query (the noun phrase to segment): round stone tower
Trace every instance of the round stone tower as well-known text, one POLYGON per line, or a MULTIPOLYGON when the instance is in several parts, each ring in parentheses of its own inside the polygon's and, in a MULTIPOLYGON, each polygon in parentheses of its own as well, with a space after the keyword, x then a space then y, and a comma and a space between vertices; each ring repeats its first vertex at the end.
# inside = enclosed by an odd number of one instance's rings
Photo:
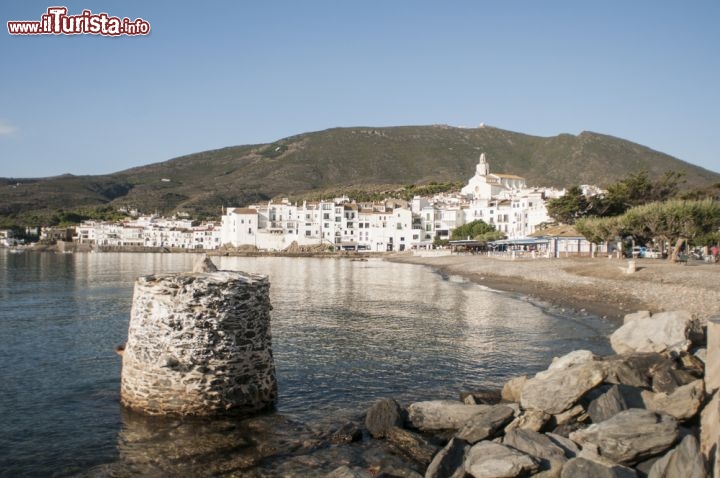
POLYGON ((121 403, 129 408, 149 414, 210 416, 232 414, 249 414, 273 407, 277 396, 277 385, 271 345, 269 283, 267 276, 238 272, 218 271, 208 259, 191 273, 160 274, 141 277, 136 281, 127 342, 124 350, 121 383, 121 403))

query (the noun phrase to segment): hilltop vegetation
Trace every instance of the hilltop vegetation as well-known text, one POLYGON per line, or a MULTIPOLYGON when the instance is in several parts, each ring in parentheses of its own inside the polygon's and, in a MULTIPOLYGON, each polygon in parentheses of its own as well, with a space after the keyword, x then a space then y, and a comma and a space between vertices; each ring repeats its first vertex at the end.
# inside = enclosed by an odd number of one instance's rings
POLYGON ((609 185, 632 173, 646 171, 651 180, 659 178, 669 169, 684 174, 686 190, 709 188, 720 181, 720 175, 628 141, 596 133, 567 134, 546 138, 492 128, 457 128, 444 126, 379 127, 338 128, 288 137, 269 144, 238 146, 192 154, 167 161, 102 176, 63 176, 39 179, 0 179, 0 224, 49 224, 61 208, 66 212, 105 205, 168 214, 182 210, 199 219, 219 216, 222 206, 238 206, 282 196, 302 199, 352 194, 356 197, 371 199, 388 192, 397 197, 409 197, 463 184, 472 176, 480 153, 485 151, 493 171, 524 176, 529 185, 567 187, 579 184, 609 185))

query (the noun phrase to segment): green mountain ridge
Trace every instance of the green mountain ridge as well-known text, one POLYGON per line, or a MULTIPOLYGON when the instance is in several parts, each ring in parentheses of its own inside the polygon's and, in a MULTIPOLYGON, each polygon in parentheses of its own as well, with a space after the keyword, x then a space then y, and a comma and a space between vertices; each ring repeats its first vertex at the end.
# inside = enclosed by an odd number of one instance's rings
POLYGON ((182 210, 199 215, 218 215, 222 206, 239 206, 280 196, 299 197, 310 194, 334 193, 349 189, 388 190, 410 184, 425 184, 431 182, 465 182, 472 176, 480 153, 486 153, 492 172, 525 176, 528 185, 566 187, 581 184, 607 185, 623 178, 629 173, 647 171, 651 178, 659 178, 668 169, 684 173, 688 188, 702 188, 720 182, 720 175, 627 140, 591 132, 540 137, 490 127, 466 128, 434 125, 429 126, 371 127, 336 128, 291 136, 268 144, 236 146, 192 154, 107 175, 89 176, 64 175, 50 178, 28 179, 0 178, 0 216, 7 222, 41 218, 55 211, 109 204, 165 213, 182 210))

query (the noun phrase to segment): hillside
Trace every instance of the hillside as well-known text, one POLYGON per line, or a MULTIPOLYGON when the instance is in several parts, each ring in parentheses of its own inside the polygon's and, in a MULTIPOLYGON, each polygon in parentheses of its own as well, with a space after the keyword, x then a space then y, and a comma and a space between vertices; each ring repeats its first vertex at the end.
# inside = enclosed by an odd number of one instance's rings
POLYGON ((338 128, 292 136, 270 144, 237 146, 193 154, 104 176, 63 176, 39 179, 0 179, 0 214, 5 220, 23 223, 38 221, 57 210, 109 204, 165 213, 182 210, 197 214, 219 215, 221 206, 242 205, 282 195, 299 196, 308 194, 335 193, 344 189, 390 189, 410 184, 453 181, 465 182, 473 173, 479 154, 485 151, 493 171, 525 176, 529 185, 565 187, 580 184, 606 185, 621 179, 631 172, 648 171, 651 178, 657 178, 668 170, 683 171, 689 188, 707 187, 720 181, 720 175, 626 140, 590 132, 574 135, 564 134, 552 137, 539 137, 488 127, 474 129, 441 126, 371 127, 338 128))

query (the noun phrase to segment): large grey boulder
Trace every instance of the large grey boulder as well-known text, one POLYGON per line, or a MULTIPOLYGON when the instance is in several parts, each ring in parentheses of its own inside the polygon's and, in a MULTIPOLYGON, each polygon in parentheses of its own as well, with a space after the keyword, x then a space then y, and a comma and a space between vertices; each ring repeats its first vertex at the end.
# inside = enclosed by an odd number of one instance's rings
POLYGON ((554 357, 547 371, 536 374, 536 377, 542 377, 545 375, 557 370, 565 370, 580 365, 596 360, 597 358, 591 351, 582 349, 570 352, 561 357, 554 357))
POLYGON ((538 471, 539 467, 537 460, 522 452, 500 444, 486 441, 482 441, 472 446, 467 455, 464 467, 467 473, 476 478, 511 478, 527 476, 538 471))
POLYGON ((704 478, 707 476, 705 470, 705 464, 696 438, 691 435, 687 435, 678 446, 654 463, 647 478, 704 478))
POLYGON ((412 426, 422 431, 445 430, 457 430, 464 426, 474 415, 490 410, 493 406, 489 405, 468 405, 461 402, 445 400, 435 400, 431 401, 417 402, 407 407, 408 419, 412 426))
POLYGON ((657 412, 661 412, 671 416, 681 421, 687 420, 695 416, 699 411, 704 399, 704 381, 699 379, 691 383, 680 387, 670 394, 662 393, 656 393, 649 391, 642 391, 642 396, 646 409, 657 412))
POLYGON ((561 478, 637 478, 637 473, 633 469, 618 465, 605 464, 580 457, 569 460, 565 465, 562 471, 561 478))
POLYGON ((468 443, 463 440, 453 437, 441 451, 437 453, 428 467, 425 474, 425 478, 462 478, 465 476, 464 461, 466 454, 470 447, 468 443))
MULTIPOLYGON (((651 386, 650 373, 644 360, 640 357, 629 355, 614 355, 603 359, 607 376, 605 382, 613 384, 620 384, 644 388, 651 386)), ((659 360, 664 360, 662 356, 657 356, 659 360)))
POLYGON ((545 434, 551 441, 562 449, 563 449, 564 453, 567 458, 573 458, 579 455, 580 451, 581 451, 575 442, 563 436, 553 433, 549 432, 545 434))
POLYGON ((651 312, 647 310, 638 311, 633 313, 627 314, 624 317, 623 324, 626 324, 632 321, 646 319, 651 317, 651 312))
POLYGON ((540 410, 524 410, 522 414, 513 419, 505 428, 506 433, 516 429, 523 429, 535 431, 540 431, 550 419, 552 416, 540 410))
POLYGON ((565 454, 565 450, 544 434, 528 430, 513 430, 505 435, 503 439, 502 444, 523 452, 536 458, 539 462, 540 468, 544 471, 543 476, 547 477, 554 476, 559 477, 564 464, 568 459, 565 454))
POLYGON ((610 338, 611 346, 616 353, 649 352, 662 352, 671 350, 678 351, 687 351, 691 344, 689 338, 693 328, 694 324, 691 314, 685 310, 658 313, 648 318, 640 318, 627 322, 613 333, 610 338))
POLYGON ((374 438, 383 438, 392 427, 401 427, 403 423, 403 419, 402 410, 399 404, 393 398, 384 398, 377 401, 371 406, 366 415, 365 424, 368 430, 374 438))
POLYGON ((701 450, 709 469, 713 471, 712 476, 720 477, 720 391, 715 393, 710 401, 703 409, 701 413, 700 428, 700 440, 701 450))
POLYGON ((430 464, 439 447, 432 445, 424 438, 418 434, 398 427, 394 427, 386 432, 386 440, 403 453, 422 465, 427 466, 430 464))
POLYGON ((456 437, 466 441, 471 444, 484 440, 493 436, 495 432, 512 420, 514 416, 514 410, 508 406, 502 405, 495 405, 486 411, 478 413, 471 417, 463 427, 457 432, 456 437))
POLYGON ((555 415, 569 409, 587 392, 604 381, 606 374, 600 361, 589 361, 568 368, 549 370, 527 381, 523 387, 521 397, 521 404, 523 408, 541 410, 549 414, 555 415))
POLYGON ((585 449, 593 450, 600 456, 620 464, 627 465, 636 463, 648 457, 662 453, 671 447, 679 435, 677 421, 672 417, 640 409, 630 409, 621 412, 609 419, 584 429, 571 433, 569 438, 580 445, 585 449))
POLYGON ((519 402, 520 400, 522 388, 527 381, 529 377, 522 375, 524 376, 515 377, 506 382, 503 387, 501 394, 502 399, 509 402, 519 402))
POLYGON ((707 347, 705 359, 705 374, 706 388, 709 394, 720 388, 720 316, 710 318, 707 322, 707 347))
POLYGON ((685 370, 678 369, 675 363, 669 360, 661 364, 651 370, 652 389, 656 392, 671 393, 681 386, 686 385, 694 381, 698 378, 685 370))
POLYGON ((590 402, 587 412, 593 423, 600 423, 610 418, 620 412, 631 407, 629 407, 620 391, 619 386, 614 385, 602 393, 596 398, 590 402))

